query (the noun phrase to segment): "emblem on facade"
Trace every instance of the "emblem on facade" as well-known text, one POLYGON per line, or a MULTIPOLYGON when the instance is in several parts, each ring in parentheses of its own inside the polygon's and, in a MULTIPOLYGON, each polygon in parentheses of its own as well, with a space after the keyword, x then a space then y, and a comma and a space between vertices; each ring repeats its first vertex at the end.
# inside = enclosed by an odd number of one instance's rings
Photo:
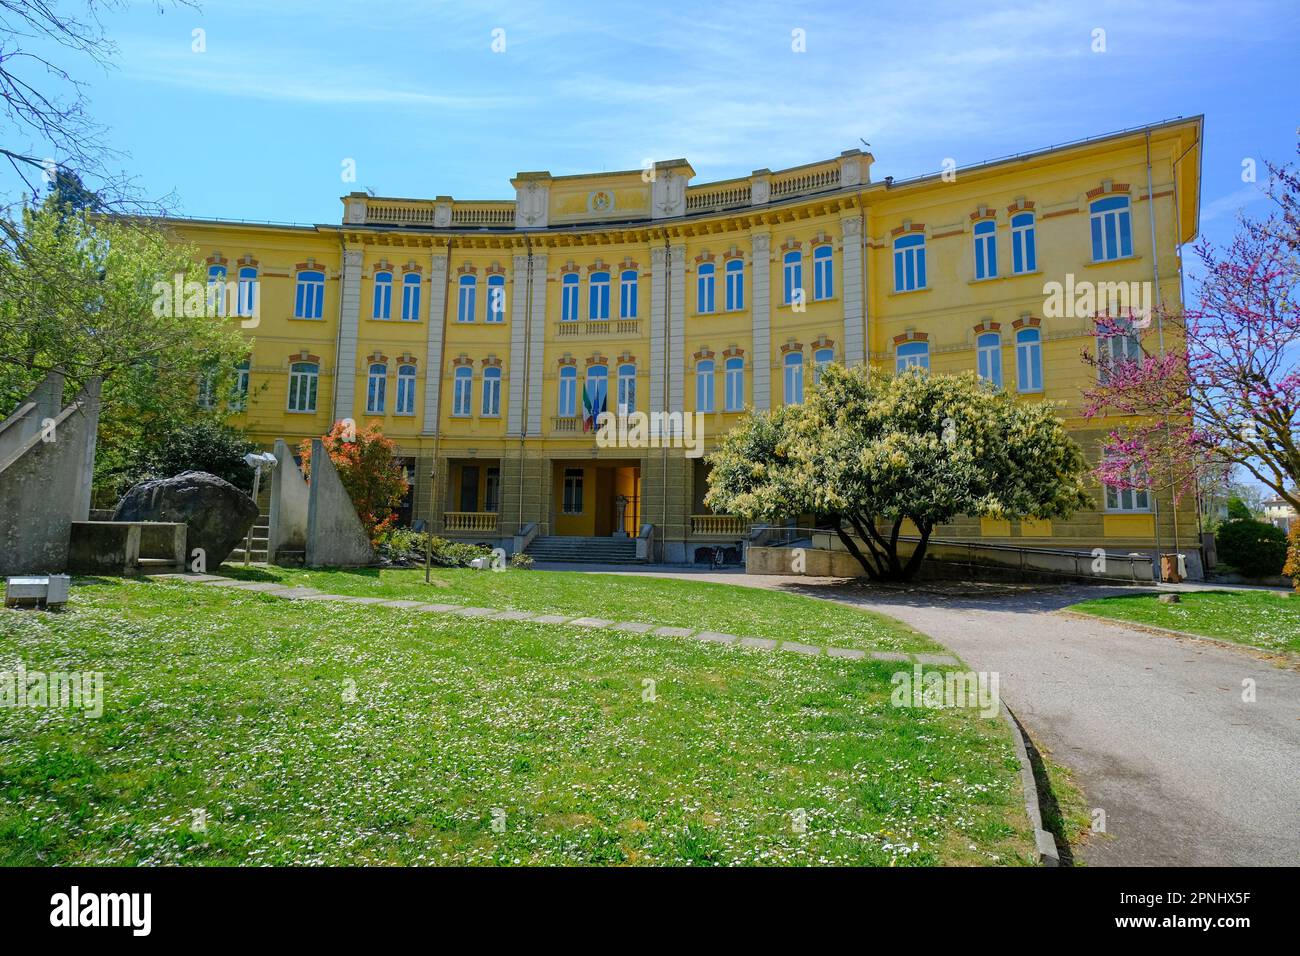
POLYGON ((607 212, 613 208, 613 197, 608 191, 598 190, 589 194, 588 201, 588 207, 590 211, 600 213, 607 212))

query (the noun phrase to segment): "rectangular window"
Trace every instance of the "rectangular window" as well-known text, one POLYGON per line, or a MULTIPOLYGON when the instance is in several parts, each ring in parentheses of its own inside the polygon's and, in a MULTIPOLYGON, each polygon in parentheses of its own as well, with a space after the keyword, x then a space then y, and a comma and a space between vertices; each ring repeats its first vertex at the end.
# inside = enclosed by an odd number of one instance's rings
POLYGON ((743 360, 728 360, 725 372, 725 410, 729 412, 738 412, 744 409, 744 373, 743 360))
POLYGON ((726 310, 731 311, 739 311, 744 309, 744 288, 743 281, 744 273, 743 262, 739 260, 733 260, 727 263, 726 272, 726 310))
POLYGON ((463 276, 459 283, 457 321, 461 323, 471 323, 475 321, 476 278, 472 276, 463 276))
POLYGON ((460 498, 460 511, 470 513, 478 512, 478 497, 479 471, 478 466, 465 465, 461 467, 460 498))
POLYGON ((1012 218, 1013 271, 1018 274, 1036 272, 1036 255, 1034 217, 1030 214, 1021 214, 1012 218))
POLYGON ((403 285, 403 294, 402 317, 403 321, 418 321, 420 316, 420 296, 422 279, 419 273, 410 273, 404 276, 403 285))
POLYGON ((1016 341, 1017 371, 1017 387, 1020 392, 1037 392, 1043 390, 1043 378, 1041 336, 1037 329, 1025 329, 1018 333, 1016 341))
POLYGON ((292 412, 316 412, 318 367, 310 363, 296 363, 291 366, 288 399, 288 410, 292 412))
POLYGON ((1137 336, 1129 334, 1099 335, 1097 340, 1098 358, 1098 370, 1099 380, 1103 383, 1109 382, 1111 369, 1119 365, 1141 361, 1142 357, 1141 347, 1137 336))
POLYGON ((714 376, 713 365, 710 361, 698 363, 696 371, 697 396, 696 401, 696 411, 711 414, 714 410, 714 376))
POLYGON ((1092 203, 1090 217, 1093 260, 1099 262, 1132 256, 1132 244, 1129 201, 1128 196, 1115 196, 1092 203))
POLYGON ((589 280, 589 320, 609 320, 609 305, 610 283, 608 273, 593 273, 589 280))
POLYGON ((500 469, 496 467, 489 467, 486 472, 485 479, 485 500, 484 511, 495 514, 499 509, 500 469))
POLYGON ((399 371, 397 382, 397 392, 396 415, 414 415, 415 409, 415 375, 414 368, 410 366, 403 366, 399 371))
POLYGON ((913 235, 896 240, 894 246, 894 286, 896 293, 926 288, 926 264, 924 235, 913 235))
POLYGON ((814 300, 822 300, 830 298, 834 295, 833 272, 833 248, 828 245, 817 247, 814 253, 814 300))
POLYGON ((633 271, 626 271, 622 273, 620 284, 620 317, 624 319, 636 319, 638 314, 638 274, 633 271))
POLYGON ((579 281, 577 275, 570 274, 565 276, 562 286, 562 298, 561 321, 578 321, 578 311, 579 281))
POLYGON ((997 277, 996 234, 996 224, 991 220, 986 220, 976 224, 974 228, 975 274, 977 280, 997 277))
POLYGON ((583 481, 584 473, 582 469, 565 469, 563 481, 563 496, 562 509, 564 514, 581 514, 583 510, 583 481))
POLYGON ((295 303, 295 318, 321 319, 323 315, 324 272, 300 272, 297 279, 295 303))
MULTIPOLYGON (((1107 484, 1105 488, 1106 510, 1113 512, 1136 512, 1141 513, 1150 511, 1150 494, 1146 488, 1123 488, 1107 484)), ((1135 484, 1139 482, 1139 476, 1135 469, 1129 474, 1135 484)))
POLYGON ((505 276, 495 275, 488 278, 488 291, 487 322, 492 323, 504 323, 505 315, 505 276))

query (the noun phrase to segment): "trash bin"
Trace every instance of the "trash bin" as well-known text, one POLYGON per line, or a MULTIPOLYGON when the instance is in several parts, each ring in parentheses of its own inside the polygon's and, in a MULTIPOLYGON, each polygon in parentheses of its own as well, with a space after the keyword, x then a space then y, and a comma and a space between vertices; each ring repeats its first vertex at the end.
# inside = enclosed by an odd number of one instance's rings
POLYGON ((1171 583, 1180 583, 1185 576, 1185 564, 1183 560, 1183 555, 1172 553, 1167 553, 1160 556, 1160 578, 1162 582, 1171 583))

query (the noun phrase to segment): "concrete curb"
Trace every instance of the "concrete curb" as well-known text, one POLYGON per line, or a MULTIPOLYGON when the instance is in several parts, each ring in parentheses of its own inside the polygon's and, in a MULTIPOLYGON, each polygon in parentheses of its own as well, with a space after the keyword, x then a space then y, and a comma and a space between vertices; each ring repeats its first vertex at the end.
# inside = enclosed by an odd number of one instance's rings
POLYGON ((1004 702, 1001 706, 1001 713, 1012 731, 1015 749, 1021 768, 1021 777, 1025 800, 1025 808, 1033 829, 1039 866, 1060 867, 1060 857, 1053 835, 1043 828, 1038 791, 1031 761, 1028 754, 1025 732, 1017 719, 1004 702))

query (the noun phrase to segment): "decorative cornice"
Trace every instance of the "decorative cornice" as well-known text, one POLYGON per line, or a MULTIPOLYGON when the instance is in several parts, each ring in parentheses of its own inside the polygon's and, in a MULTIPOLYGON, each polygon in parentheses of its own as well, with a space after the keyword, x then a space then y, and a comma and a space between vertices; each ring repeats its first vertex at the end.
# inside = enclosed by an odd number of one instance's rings
POLYGON ((1087 199, 1090 201, 1095 199, 1102 195, 1116 193, 1128 194, 1130 191, 1130 184, 1126 183, 1116 183, 1110 180, 1103 180, 1101 185, 1087 192, 1087 199))
POLYGON ((1024 327, 1039 327, 1041 324, 1041 319, 1038 317, 1025 314, 1013 321, 1013 328, 1018 330, 1024 327))
POLYGON ((977 335, 989 332, 998 332, 1001 328, 1001 323, 987 319, 985 319, 972 328, 977 335))
POLYGON ((902 344, 915 341, 928 342, 929 336, 927 332, 920 332, 913 330, 909 330, 893 337, 893 341, 896 346, 902 344))
POLYGON ((320 357, 309 352, 305 347, 300 352, 289 356, 289 362, 308 362, 320 364, 320 357))

